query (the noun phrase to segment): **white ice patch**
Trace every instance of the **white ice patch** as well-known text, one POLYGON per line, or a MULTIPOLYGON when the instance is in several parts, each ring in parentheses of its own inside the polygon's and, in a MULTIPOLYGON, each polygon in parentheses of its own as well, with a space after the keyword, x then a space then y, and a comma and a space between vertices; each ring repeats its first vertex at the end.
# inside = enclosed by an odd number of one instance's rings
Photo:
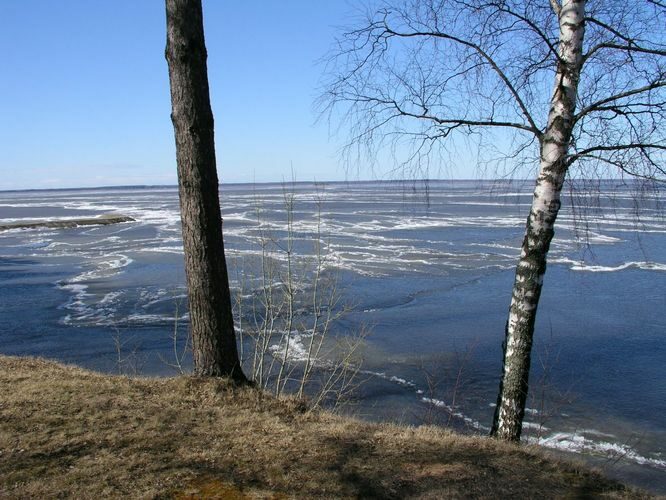
POLYGON ((585 265, 580 264, 572 266, 571 269, 576 271, 599 272, 614 272, 632 268, 644 270, 659 271, 666 271, 666 264, 650 262, 628 262, 615 266, 585 265))
POLYGON ((118 254, 120 255, 106 255, 103 260, 98 260, 93 269, 80 274, 68 281, 71 283, 77 283, 101 279, 107 279, 121 272, 123 268, 131 264, 134 260, 127 256, 118 254))
POLYGON ((86 300, 93 296, 88 291, 88 286, 83 284, 71 283, 69 284, 62 284, 58 285, 61 289, 72 293, 72 296, 66 304, 60 307, 72 311, 62 319, 62 324, 71 324, 75 321, 84 320, 95 318, 98 322, 102 322, 101 320, 100 313, 87 306, 86 300))
POLYGON ((389 375, 384 372, 378 372, 367 370, 359 370, 359 373, 379 378, 413 391, 421 402, 446 410, 452 416, 463 421, 468 426, 476 430, 484 433, 491 430, 479 422, 465 415, 461 412, 441 400, 424 396, 425 390, 421 389, 412 381, 393 375, 389 375))
POLYGON ((269 351, 277 358, 285 362, 304 362, 308 361, 308 350, 305 344, 305 338, 310 338, 311 335, 293 331, 288 334, 286 333, 282 335, 281 343, 270 346, 269 351))
POLYGON ((72 210, 92 211, 96 211, 113 212, 122 210, 122 207, 115 205, 106 205, 99 203, 84 201, 78 201, 74 202, 69 202, 62 205, 63 208, 72 210))
POLYGON ((92 269, 84 272, 66 281, 55 284, 61 289, 74 294, 67 303, 61 307, 71 312, 62 319, 63 324, 72 324, 76 322, 93 322, 97 324, 112 324, 115 311, 115 304, 122 291, 107 292, 100 300, 95 300, 95 296, 89 292, 89 282, 101 279, 108 279, 122 272, 124 268, 134 261, 125 255, 109 255, 103 260, 97 261, 92 269))
POLYGON ((388 375, 384 372, 376 372, 368 370, 360 370, 359 373, 383 379, 409 389, 416 389, 416 384, 403 378, 391 375, 388 375))
POLYGON ((489 432, 490 429, 479 422, 463 414, 462 412, 458 411, 453 407, 447 404, 443 401, 435 398, 422 397, 421 401, 427 404, 443 409, 452 416, 461 420, 470 427, 482 432, 489 432))
POLYGON ((531 429, 538 430, 544 432, 549 430, 549 428, 540 423, 525 421, 523 421, 522 426, 523 430, 527 429, 531 429))
POLYGON ((105 294, 105 295, 99 302, 100 305, 105 305, 110 304, 116 301, 117 298, 122 295, 122 292, 118 291, 114 292, 112 292, 105 294))
POLYGON ((557 432, 551 435, 544 437, 528 439, 528 442, 532 442, 544 447, 578 453, 584 453, 608 457, 616 460, 625 459, 636 463, 640 465, 645 465, 661 469, 666 470, 666 459, 646 457, 640 454, 633 448, 627 444, 604 441, 594 441, 583 434, 594 435, 598 435, 598 432, 584 431, 571 432, 557 432))
POLYGON ((453 201, 449 201, 448 204, 453 205, 476 206, 486 206, 509 207, 531 207, 531 203, 517 203, 509 201, 503 202, 492 202, 470 201, 461 202, 453 201))
POLYGON ((614 266, 608 266, 587 264, 584 262, 564 257, 550 259, 550 264, 560 264, 569 265, 570 270, 582 272, 616 272, 628 269, 637 269, 653 271, 666 271, 666 264, 662 263, 642 261, 633 261, 627 262, 614 266))
POLYGON ((585 239, 590 243, 601 244, 610 244, 619 243, 623 241, 623 240, 619 238, 601 234, 597 233, 592 233, 587 235, 585 239))
POLYGON ((187 322, 189 319, 189 314, 184 314, 178 317, 173 315, 159 314, 148 314, 134 313, 127 316, 127 322, 144 325, 149 325, 169 323, 170 324, 176 322, 187 322))

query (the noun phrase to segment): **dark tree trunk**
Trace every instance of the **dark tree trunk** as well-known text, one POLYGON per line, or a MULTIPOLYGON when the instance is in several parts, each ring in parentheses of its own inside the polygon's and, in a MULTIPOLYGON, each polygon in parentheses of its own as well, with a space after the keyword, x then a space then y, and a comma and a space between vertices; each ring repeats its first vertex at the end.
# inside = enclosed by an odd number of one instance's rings
POLYGON ((173 123, 176 143, 181 217, 193 348, 194 370, 196 376, 229 376, 242 383, 246 380, 240 366, 237 349, 224 251, 214 144, 214 124, 209 95, 201 0, 166 0, 167 36, 166 54, 169 70, 173 123))

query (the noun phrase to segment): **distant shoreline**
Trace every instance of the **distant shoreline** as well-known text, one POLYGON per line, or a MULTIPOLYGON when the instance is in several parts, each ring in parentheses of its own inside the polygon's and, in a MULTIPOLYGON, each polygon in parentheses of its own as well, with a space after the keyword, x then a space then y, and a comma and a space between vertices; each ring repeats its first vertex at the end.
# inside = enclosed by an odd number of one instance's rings
MULTIPOLYGON (((535 180, 531 178, 497 179, 489 178, 485 179, 465 178, 454 179, 442 178, 416 178, 396 179, 389 178, 383 179, 328 180, 324 181, 311 180, 297 181, 236 182, 223 182, 219 183, 219 189, 256 186, 273 186, 292 185, 296 186, 319 185, 348 185, 381 184, 418 183, 424 184, 431 183, 439 184, 444 183, 475 183, 494 186, 499 185, 529 185, 530 192, 535 180)), ((171 189, 178 190, 178 184, 157 184, 153 185, 144 184, 142 185, 121 185, 74 187, 7 189, 0 189, 0 195, 16 193, 47 192, 88 191, 119 190, 136 189, 150 190, 171 189)), ((617 183, 622 186, 627 186, 637 181, 624 179, 606 178, 608 179, 588 179, 603 183, 617 183)), ((585 183, 586 179, 578 179, 585 183)))
POLYGON ((0 231, 15 229, 53 228, 72 228, 81 226, 108 225, 126 222, 132 222, 136 220, 131 217, 123 215, 108 214, 95 218, 82 218, 72 219, 50 220, 36 220, 28 222, 24 221, 8 223, 0 225, 0 231))

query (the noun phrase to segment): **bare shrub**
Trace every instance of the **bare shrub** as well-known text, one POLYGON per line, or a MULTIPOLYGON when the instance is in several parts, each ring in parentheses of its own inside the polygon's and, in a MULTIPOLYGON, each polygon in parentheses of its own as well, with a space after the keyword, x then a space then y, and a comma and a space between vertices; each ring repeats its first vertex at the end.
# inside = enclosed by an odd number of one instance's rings
POLYGON ((352 393, 357 383, 357 374, 362 362, 361 349, 366 332, 337 335, 333 332, 334 324, 349 311, 350 307, 342 302, 339 287, 339 276, 327 253, 328 239, 322 228, 322 216, 323 192, 318 190, 312 199, 298 200, 295 191, 284 185, 282 197, 284 219, 277 224, 269 222, 268 213, 261 200, 257 200, 255 210, 256 221, 255 232, 260 251, 256 257, 244 256, 237 263, 237 287, 234 311, 242 361, 250 378, 260 387, 279 396, 286 393, 293 393, 299 398, 308 400, 311 406, 335 406, 352 393), (298 201, 306 202, 314 207, 312 218, 300 222, 305 229, 297 229, 295 225, 295 208, 298 201))

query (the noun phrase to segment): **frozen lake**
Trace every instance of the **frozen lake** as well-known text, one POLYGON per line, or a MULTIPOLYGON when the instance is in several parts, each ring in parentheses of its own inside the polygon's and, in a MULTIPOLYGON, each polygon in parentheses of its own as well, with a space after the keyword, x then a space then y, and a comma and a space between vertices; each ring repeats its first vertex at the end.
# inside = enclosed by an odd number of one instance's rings
MULTIPOLYGON (((412 424, 434 422, 481 434, 489 431, 501 368, 501 346, 515 267, 531 198, 531 183, 485 183, 466 181, 434 181, 427 184, 409 182, 367 183, 225 185, 221 190, 225 240, 233 289, 251 293, 256 280, 242 278, 261 255, 261 241, 269 231, 277 240, 285 237, 286 219, 284 188, 294 195, 293 228, 295 254, 312 255, 317 239, 325 256, 326 272, 336 275, 343 301, 352 309, 333 327, 337 336, 370 328, 364 350, 363 379, 357 401, 348 411, 366 418, 394 420, 412 424)), ((647 193, 638 212, 631 187, 605 183, 600 197, 576 195, 575 210, 567 198, 557 222, 537 322, 525 438, 555 449, 582 453, 610 474, 666 494, 666 376, 666 220, 657 206, 664 201, 647 193)), ((164 360, 172 356, 172 331, 177 317, 180 326, 188 322, 176 187, 0 192, 0 224, 44 218, 83 218, 115 213, 131 216, 137 221, 108 226, 53 229, 10 230, 0 233, 1 353, 48 357, 104 371, 117 371, 116 340, 135 355, 136 367, 143 374, 173 374, 164 360)))

